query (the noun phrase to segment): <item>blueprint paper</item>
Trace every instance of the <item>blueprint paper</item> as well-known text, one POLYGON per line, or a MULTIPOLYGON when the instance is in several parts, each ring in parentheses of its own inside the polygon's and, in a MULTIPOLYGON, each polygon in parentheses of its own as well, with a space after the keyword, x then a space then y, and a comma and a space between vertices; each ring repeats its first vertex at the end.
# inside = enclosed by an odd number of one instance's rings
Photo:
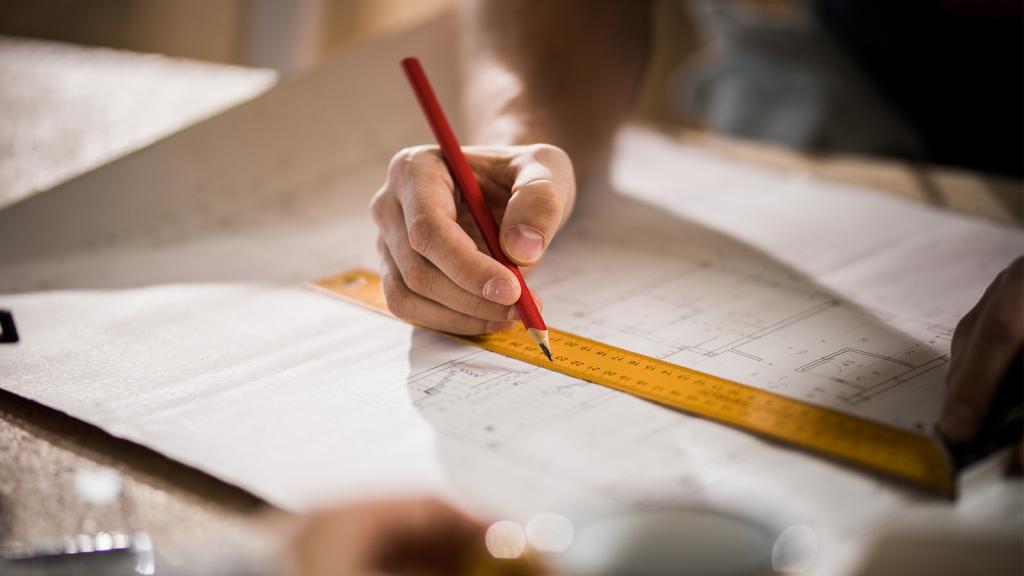
MULTIPOLYGON (((309 290, 301 283, 355 266, 375 267, 374 232, 366 207, 394 150, 430 139, 398 72, 372 62, 395 62, 414 47, 427 63, 443 61, 451 34, 433 32, 380 47, 364 48, 237 109, 0 214, 0 306, 14 310, 24 342, 0 349, 0 387, 58 409, 244 488, 280 506, 298 510, 329 500, 423 491, 441 493, 482 514, 525 520, 536 512, 697 501, 739 510, 779 525, 808 524, 822 539, 821 573, 831 573, 869 529, 922 497, 885 480, 618 393, 473 348, 309 290), (326 99, 367 113, 340 121, 324 113, 326 99), (358 87, 342 81, 359 73, 358 87)), ((578 211, 530 279, 553 326, 743 382, 909 428, 929 430, 939 407, 952 327, 1000 269, 1024 249, 1021 231, 908 203, 877 192, 819 182, 721 159, 632 127, 620 136, 609 188, 582 190, 578 211)), ((430 70, 449 99, 456 80, 430 70)))

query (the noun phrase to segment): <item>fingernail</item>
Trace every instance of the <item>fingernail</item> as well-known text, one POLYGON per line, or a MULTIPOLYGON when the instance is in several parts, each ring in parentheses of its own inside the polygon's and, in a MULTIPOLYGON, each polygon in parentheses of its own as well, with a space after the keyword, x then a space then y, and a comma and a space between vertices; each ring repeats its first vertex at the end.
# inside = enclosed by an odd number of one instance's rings
POLYGON ((941 422, 941 427, 942 431, 950 440, 961 441, 969 439, 974 419, 974 412, 967 406, 961 404, 953 406, 942 415, 941 422))
POLYGON ((521 262, 532 262, 539 258, 544 247, 544 236, 537 230, 527 226, 518 225, 512 228, 505 234, 505 247, 508 256, 521 262))
POLYGON ((483 290, 485 298, 501 304, 512 304, 515 299, 515 291, 513 285, 508 281, 502 278, 493 278, 486 283, 483 290))

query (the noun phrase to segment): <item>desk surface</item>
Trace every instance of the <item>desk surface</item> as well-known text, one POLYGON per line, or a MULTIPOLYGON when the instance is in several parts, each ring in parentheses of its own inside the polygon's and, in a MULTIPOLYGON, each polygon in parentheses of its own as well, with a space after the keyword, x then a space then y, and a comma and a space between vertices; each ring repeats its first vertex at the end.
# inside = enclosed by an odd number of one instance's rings
MULTIPOLYGON (((250 494, 137 445, 116 438, 54 410, 0 391, 0 540, 28 541, 79 532, 145 530, 155 538, 162 571, 172 572, 196 561, 195 550, 208 550, 212 541, 218 549, 265 550, 276 533, 276 526, 264 516, 267 506, 250 494), (99 506, 80 501, 74 488, 77 471, 101 468, 118 469, 124 482, 120 496, 112 505, 99 506)), ((254 96, 274 81, 265 71, 226 70, 215 74, 217 66, 161 58, 155 72, 153 56, 107 51, 17 39, 1 39, 0 48, 0 104, 24 100, 24 85, 54 86, 73 64, 77 87, 71 93, 48 90, 33 95, 32 113, 7 114, 0 123, 0 143, 5 152, 0 173, 7 195, 0 199, 0 207, 98 166, 222 108, 254 96), (154 112, 140 103, 157 89, 180 96, 158 102, 161 123, 144 124, 143 119, 154 112), (33 66, 18 65, 24 59, 3 57, 19 52, 36 54, 33 66), (146 129, 110 130, 109 118, 116 118, 119 125, 146 129), (131 93, 112 100, 111 87, 131 93), (127 82, 145 70, 146 82, 127 82), (59 124, 41 121, 59 117, 59 124), (206 94, 201 98, 190 98, 188 94, 206 94), (15 170, 31 167, 31 174, 15 170)), ((1022 183, 967 172, 858 157, 811 158, 775 147, 686 131, 679 138, 725 155, 765 165, 868 186, 920 201, 1019 225, 1024 217, 1022 183)))

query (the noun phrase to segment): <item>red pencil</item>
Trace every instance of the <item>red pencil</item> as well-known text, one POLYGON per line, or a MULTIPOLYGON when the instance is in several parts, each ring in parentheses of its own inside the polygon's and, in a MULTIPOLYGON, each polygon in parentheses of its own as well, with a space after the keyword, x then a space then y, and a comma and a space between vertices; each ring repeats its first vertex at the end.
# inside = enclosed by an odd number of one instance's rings
POLYGON ((417 58, 410 57, 402 60, 401 64, 438 143, 450 172, 482 236, 491 256, 511 271, 518 279, 521 289, 521 295, 515 306, 529 335, 539 346, 548 359, 552 360, 548 330, 519 269, 503 252, 500 247, 498 227, 492 213, 486 203, 479 186, 430 84, 417 58))

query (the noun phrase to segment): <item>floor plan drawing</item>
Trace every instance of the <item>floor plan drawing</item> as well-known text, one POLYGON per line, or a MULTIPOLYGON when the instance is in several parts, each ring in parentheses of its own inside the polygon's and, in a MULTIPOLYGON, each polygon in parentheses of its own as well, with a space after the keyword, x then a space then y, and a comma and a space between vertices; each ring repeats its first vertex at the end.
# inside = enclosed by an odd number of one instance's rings
POLYGON ((937 369, 944 370, 949 359, 948 355, 942 355, 918 366, 899 359, 851 348, 844 348, 796 369, 799 372, 816 374, 825 377, 834 382, 850 386, 854 391, 841 397, 854 404, 865 401, 894 387, 937 369))
POLYGON ((772 262, 736 258, 709 260, 679 252, 669 259, 644 249, 642 237, 635 246, 625 242, 605 243, 582 232, 558 247, 573 256, 567 262, 560 261, 559 250, 553 250, 547 268, 560 271, 548 278, 544 269, 538 270, 535 291, 543 297, 554 327, 746 384, 909 428, 926 430, 931 428, 939 405, 921 398, 941 398, 949 349, 948 328, 930 325, 925 329, 912 322, 902 322, 883 313, 862 308, 772 262), (601 280, 607 266, 614 266, 630 280, 611 283, 601 280), (900 402, 900 387, 913 387, 914 401, 900 402), (892 395, 896 401, 872 402, 881 394, 892 395), (587 254, 601 253, 602 257, 590 260, 587 254))

